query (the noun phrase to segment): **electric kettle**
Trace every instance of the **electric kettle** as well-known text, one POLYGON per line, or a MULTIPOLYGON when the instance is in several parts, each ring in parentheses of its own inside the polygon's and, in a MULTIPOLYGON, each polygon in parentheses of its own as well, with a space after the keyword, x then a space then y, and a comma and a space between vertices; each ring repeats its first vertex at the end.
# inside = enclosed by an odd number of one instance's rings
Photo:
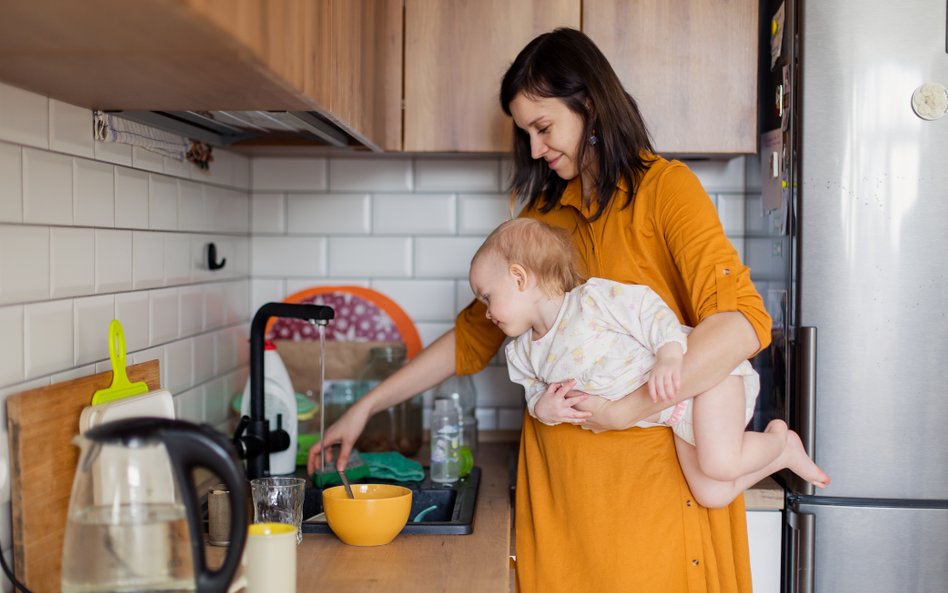
POLYGON ((240 563, 247 532, 247 515, 241 511, 230 513, 230 543, 220 569, 209 570, 206 560, 201 515, 193 473, 198 467, 210 470, 229 489, 230 509, 244 509, 250 492, 235 450, 230 441, 210 427, 177 420, 154 418, 133 418, 104 423, 76 437, 74 443, 82 448, 73 483, 64 540, 61 587, 62 593, 176 592, 225 593, 240 563), (174 483, 168 484, 169 472, 174 483))

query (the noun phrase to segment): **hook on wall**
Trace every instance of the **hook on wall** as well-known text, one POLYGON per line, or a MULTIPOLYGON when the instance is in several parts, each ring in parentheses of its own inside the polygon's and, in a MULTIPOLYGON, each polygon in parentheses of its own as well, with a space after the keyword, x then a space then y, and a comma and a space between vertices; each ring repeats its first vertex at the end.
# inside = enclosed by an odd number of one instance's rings
POLYGON ((209 270, 218 270, 224 267, 226 263, 226 258, 223 258, 217 263, 217 249, 215 243, 209 243, 207 247, 207 264, 209 270))

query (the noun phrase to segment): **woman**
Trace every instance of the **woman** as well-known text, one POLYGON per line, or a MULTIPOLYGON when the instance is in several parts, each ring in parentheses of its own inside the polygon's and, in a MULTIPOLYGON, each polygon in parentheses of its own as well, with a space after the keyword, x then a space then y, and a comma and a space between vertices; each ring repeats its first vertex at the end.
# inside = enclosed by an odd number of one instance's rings
MULTIPOLYGON (((522 50, 502 80, 501 105, 515 123, 513 194, 527 203, 521 214, 566 229, 583 258, 587 275, 651 286, 686 324, 692 326, 677 402, 705 391, 769 342, 770 320, 745 268, 724 234, 711 201, 687 166, 655 156, 639 111, 603 55, 587 36, 575 30, 561 29, 536 37, 522 50)), ((615 402, 590 397, 575 406, 593 414, 584 424, 599 434, 568 424, 549 427, 525 415, 521 438, 516 503, 517 584, 522 593, 567 591, 708 592, 751 591, 743 496, 724 509, 708 510, 695 503, 678 465, 671 431, 666 427, 634 428, 635 424, 670 404, 650 400, 645 387, 615 402)), ((459 314, 455 327, 354 406, 326 432, 325 444, 343 444, 337 464, 341 468, 369 416, 436 384, 454 372, 468 374, 480 371, 500 347, 505 335, 485 316, 485 306, 475 301, 459 314)), ((311 471, 322 443, 310 451, 311 471)))

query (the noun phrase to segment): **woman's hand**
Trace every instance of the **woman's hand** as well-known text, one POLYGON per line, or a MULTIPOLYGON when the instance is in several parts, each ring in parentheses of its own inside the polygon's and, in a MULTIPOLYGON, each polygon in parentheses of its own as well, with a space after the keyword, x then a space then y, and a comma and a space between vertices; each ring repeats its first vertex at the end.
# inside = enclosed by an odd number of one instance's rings
MULTIPOLYGON (((355 443, 367 424, 369 414, 365 407, 357 403, 351 407, 334 423, 329 427, 321 440, 310 448, 308 459, 307 468, 310 475, 317 469, 320 463, 320 454, 324 447, 328 448, 339 443, 340 449, 336 464, 336 468, 341 471, 345 469, 350 455, 355 443)), ((329 451, 327 450, 327 462, 332 461, 328 456, 329 451)))
POLYGON ((589 398, 589 395, 583 392, 572 390, 576 380, 571 379, 562 383, 552 383, 537 401, 534 410, 536 417, 543 422, 550 425, 562 423, 582 424, 592 413, 576 408, 577 404, 589 398))
MULTIPOLYGON (((589 415, 583 424, 583 427, 590 430, 595 433, 611 430, 620 430, 626 428, 617 422, 610 410, 610 408, 614 403, 602 397, 591 397, 587 399, 579 402, 575 405, 575 409, 589 413, 589 415)), ((578 391, 572 391, 569 395, 578 394, 589 395, 578 391)))
POLYGON ((644 385, 625 397, 612 401, 607 401, 602 398, 591 398, 577 404, 576 408, 594 413, 583 425, 596 433, 608 430, 622 430, 633 426, 640 421, 649 420, 670 405, 695 396, 706 391, 727 377, 728 373, 759 348, 759 342, 753 327, 741 312, 719 312, 704 319, 688 336, 688 352, 684 358, 680 381, 680 388, 670 401, 653 402, 648 392, 648 386, 644 385))

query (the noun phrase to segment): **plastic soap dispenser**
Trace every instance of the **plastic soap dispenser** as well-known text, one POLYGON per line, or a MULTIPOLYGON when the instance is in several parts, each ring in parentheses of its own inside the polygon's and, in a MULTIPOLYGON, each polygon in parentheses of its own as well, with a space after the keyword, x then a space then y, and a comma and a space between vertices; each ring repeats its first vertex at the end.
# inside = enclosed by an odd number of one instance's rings
MULTIPOLYGON (((271 453, 269 457, 270 474, 274 475, 291 474, 295 472, 298 441, 298 413, 296 397, 288 372, 273 342, 268 340, 264 343, 264 408, 270 431, 281 428, 289 434, 290 444, 286 450, 271 453)), ((250 383, 249 378, 242 396, 241 415, 250 415, 250 383)))

